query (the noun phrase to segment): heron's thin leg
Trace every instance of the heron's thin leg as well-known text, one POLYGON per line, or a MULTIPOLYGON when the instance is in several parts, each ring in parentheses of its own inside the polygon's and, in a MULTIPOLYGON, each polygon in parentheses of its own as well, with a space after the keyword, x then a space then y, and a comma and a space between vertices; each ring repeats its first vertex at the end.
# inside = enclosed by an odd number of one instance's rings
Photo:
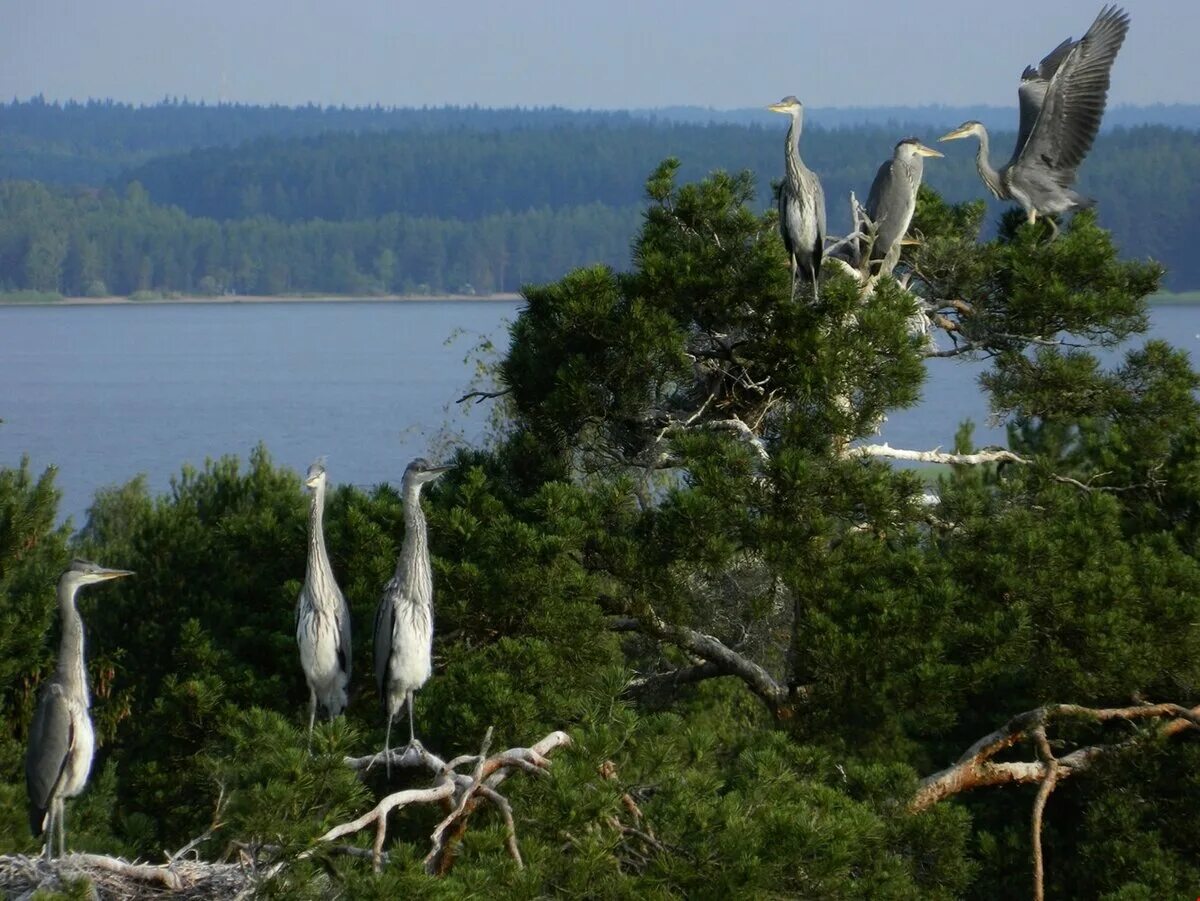
POLYGON ((407 693, 407 700, 408 716, 410 728, 410 746, 415 743, 415 732, 413 716, 413 698, 414 692, 410 689, 407 693))
POLYGON ((394 714, 389 712, 387 720, 387 724, 385 734, 385 750, 384 748, 387 778, 390 780, 390 731, 394 714))
POLYGON ((311 748, 317 703, 315 689, 310 687, 310 715, 308 729, 308 746, 307 744, 308 753, 311 754, 311 748))
POLYGON ((44 855, 47 860, 53 859, 54 814, 55 808, 55 801, 52 799, 47 810, 44 833, 45 837, 44 855))
POLYGON ((795 300, 798 272, 798 265, 795 257, 793 254, 790 258, 791 286, 791 301, 795 300))
POLYGON ((818 287, 816 271, 813 268, 812 273, 812 294, 814 303, 818 303, 818 287))
POLYGON ((1050 224, 1052 231, 1049 239, 1052 243, 1059 235, 1059 228, 1054 217, 1049 215, 1042 217, 1050 224))

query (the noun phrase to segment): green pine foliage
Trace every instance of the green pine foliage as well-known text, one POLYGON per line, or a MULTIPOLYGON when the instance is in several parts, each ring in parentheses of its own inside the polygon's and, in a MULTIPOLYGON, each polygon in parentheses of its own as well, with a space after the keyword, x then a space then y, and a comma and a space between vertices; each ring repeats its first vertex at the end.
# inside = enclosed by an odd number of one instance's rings
MULTIPOLYGON (((78 847, 154 857, 222 823, 201 853, 236 847, 293 861, 260 888, 270 897, 576 896, 626 898, 988 898, 1029 894, 1031 785, 982 788, 911 810, 920 783, 1011 717, 1044 704, 1122 707, 1145 700, 1200 704, 1200 577, 1197 377, 1181 352, 1151 341, 1106 366, 1092 352, 1136 337, 1161 270, 1121 259, 1091 214, 1079 214, 1052 243, 1042 226, 1007 220, 994 240, 979 242, 984 205, 951 206, 923 190, 916 222, 922 243, 904 252, 908 289, 885 277, 868 293, 832 265, 818 300, 792 288, 773 213, 758 215, 752 177, 720 173, 683 185, 670 159, 654 170, 629 272, 597 265, 530 289, 497 374, 506 390, 503 423, 491 447, 459 452, 454 470, 425 493, 436 593, 434 676, 415 699, 421 741, 444 758, 474 753, 490 726, 496 748, 529 745, 555 729, 571 734, 543 780, 520 772, 506 780, 525 868, 507 856, 504 821, 494 808, 476 811, 447 876, 426 877, 421 862, 440 811, 419 806, 392 815, 383 872, 312 843, 330 827, 364 812, 387 791, 424 784, 411 773, 355 775, 341 760, 380 749, 385 725, 372 686, 370 622, 404 532, 402 503, 394 487, 338 487, 328 498, 325 536, 355 627, 353 695, 345 717, 319 726, 306 754, 307 691, 296 657, 293 611, 305 564, 307 504, 297 475, 274 465, 264 448, 183 471, 166 497, 151 498, 140 480, 100 493, 79 536, 55 528, 52 475, 35 481, 25 468, 0 472, 4 729, 0 752, 0 848, 27 851, 19 757, 37 686, 51 664, 55 576, 71 549, 138 574, 84 599, 100 746, 91 785, 69 814, 78 847), (920 473, 856 454, 885 414, 919 399, 926 364, 924 339, 912 329, 920 297, 973 362, 1022 462, 947 468, 929 505, 920 473)), ((1197 730, 1156 738, 1153 723, 1070 717, 1051 724, 1054 753, 1090 745, 1109 748, 1050 795, 1043 832, 1048 895, 1123 898, 1177 897, 1196 884, 1200 829, 1197 730)), ((1002 760, 1037 760, 1030 742, 1019 740, 1002 760)), ((969 426, 956 449, 973 451, 969 426)))

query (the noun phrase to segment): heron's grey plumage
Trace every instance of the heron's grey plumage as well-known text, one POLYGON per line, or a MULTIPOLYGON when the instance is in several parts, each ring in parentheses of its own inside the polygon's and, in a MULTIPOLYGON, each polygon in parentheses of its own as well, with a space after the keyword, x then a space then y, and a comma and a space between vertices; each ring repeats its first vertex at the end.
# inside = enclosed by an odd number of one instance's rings
POLYGON ((1105 6, 1081 40, 1065 40, 1035 67, 1025 68, 1019 89, 1020 123, 1017 143, 1010 161, 998 171, 990 165, 988 133, 982 124, 971 120, 940 139, 951 140, 975 135, 979 140, 976 166, 989 191, 999 199, 1018 201, 1030 219, 1073 211, 1093 203, 1073 190, 1078 168, 1094 143, 1105 108, 1112 66, 1129 28, 1129 15, 1115 6, 1105 6))
POLYGON ((893 249, 907 234, 915 209, 918 190, 923 176, 923 157, 928 156, 942 156, 939 152, 925 146, 916 137, 908 137, 897 143, 892 158, 881 165, 870 188, 865 210, 876 229, 870 256, 870 260, 884 260, 893 249))
POLYGON ((42 693, 30 727, 25 769, 31 830, 36 838, 46 833, 46 855, 52 857, 54 833, 57 829, 60 855, 65 851, 65 799, 81 793, 88 779, 94 751, 94 733, 89 713, 90 699, 85 665, 83 624, 76 606, 76 594, 81 586, 132 574, 124 570, 108 569, 87 561, 76 560, 59 578, 57 594, 62 629, 56 670, 42 693))
POLYGON ((789 96, 767 109, 790 115, 791 121, 785 143, 785 177, 777 193, 780 233, 791 264, 793 294, 798 272, 802 269, 812 284, 813 298, 817 298, 817 284, 823 256, 826 231, 826 213, 823 189, 817 176, 804 165, 799 153, 799 139, 803 124, 803 105, 795 96, 789 96))
POLYGON ((422 457, 410 462, 404 474, 402 485, 405 532, 394 576, 385 586, 376 614, 374 626, 374 656, 376 681, 387 724, 385 736, 385 753, 390 752, 390 727, 402 705, 407 703, 410 729, 410 744, 416 740, 413 719, 413 693, 425 684, 432 671, 433 585, 426 522, 420 503, 421 488, 450 468, 442 466, 434 466, 422 457))
POLYGON ((296 634, 302 666, 310 691, 310 713, 308 734, 310 745, 318 704, 323 708, 331 719, 341 714, 347 705, 352 653, 350 613, 343 595, 336 582, 326 548, 323 532, 323 515, 327 480, 325 467, 320 460, 311 464, 304 483, 312 491, 308 535, 308 557, 305 580, 298 598, 296 610, 296 634))

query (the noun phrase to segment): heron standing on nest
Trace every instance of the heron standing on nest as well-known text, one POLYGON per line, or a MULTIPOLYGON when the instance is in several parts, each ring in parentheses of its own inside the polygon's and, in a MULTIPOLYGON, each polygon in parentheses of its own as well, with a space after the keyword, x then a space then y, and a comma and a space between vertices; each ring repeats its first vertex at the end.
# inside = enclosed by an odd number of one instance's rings
POLYGON ((132 575, 130 571, 105 568, 91 562, 75 560, 58 580, 57 597, 61 622, 60 646, 55 673, 43 690, 31 724, 25 767, 31 829, 35 838, 46 834, 46 858, 53 858, 53 838, 57 829, 59 854, 65 854, 65 799, 78 796, 86 785, 93 758, 95 739, 89 712, 90 697, 85 663, 83 625, 76 606, 76 594, 82 586, 132 575))
POLYGON ((780 233, 790 261, 792 277, 792 294, 794 298, 798 273, 802 270, 811 283, 814 302, 817 298, 817 284, 823 256, 826 230, 826 213, 823 189, 817 176, 805 166, 800 157, 798 144, 803 122, 803 104, 793 95, 767 107, 771 111, 789 115, 792 119, 785 141, 785 177, 777 193, 780 233))
POLYGON ((432 666, 433 606, 433 584, 426 523, 420 504, 421 488, 447 471, 452 467, 434 465, 424 458, 417 458, 408 465, 403 476, 402 487, 405 532, 394 576, 385 586, 376 614, 374 628, 374 655, 377 686, 387 721, 384 752, 390 776, 390 728, 402 705, 406 703, 410 730, 410 746, 416 743, 413 716, 413 694, 430 678, 432 666))

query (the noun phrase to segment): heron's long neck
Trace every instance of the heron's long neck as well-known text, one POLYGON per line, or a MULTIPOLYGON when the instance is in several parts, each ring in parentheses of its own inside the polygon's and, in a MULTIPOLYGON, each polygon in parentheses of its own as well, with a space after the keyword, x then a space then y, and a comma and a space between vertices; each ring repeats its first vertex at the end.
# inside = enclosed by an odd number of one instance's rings
MULTIPOLYGON (((426 521, 420 503, 421 484, 405 487, 403 503, 404 507, 405 533, 398 562, 396 574, 403 579, 406 575, 413 585, 432 586, 432 578, 428 545, 426 521)), ((413 596, 420 598, 430 598, 431 589, 413 592, 413 596)))
POLYGON ((60 583, 58 589, 58 599, 62 628, 56 672, 56 678, 70 697, 77 699, 86 707, 90 705, 90 700, 84 660, 84 646, 83 625, 75 604, 77 586, 60 583))
POLYGON ((1003 198, 1002 182, 999 174, 990 163, 990 148, 989 137, 986 129, 980 127, 978 134, 979 144, 976 157, 977 167, 980 176, 991 193, 997 198, 1003 198))
MULTIPOLYGON (((309 529, 309 550, 306 577, 306 582, 311 584, 318 578, 333 583, 333 575, 326 549, 323 533, 323 514, 325 495, 325 484, 321 482, 314 488, 310 510, 309 529)), ((317 596, 326 597, 326 592, 320 592, 317 596)))
POLYGON ((804 167, 799 154, 799 140, 803 123, 803 111, 797 111, 792 114, 791 122, 786 138, 785 159, 788 176, 793 182, 800 181, 800 170, 804 167))

